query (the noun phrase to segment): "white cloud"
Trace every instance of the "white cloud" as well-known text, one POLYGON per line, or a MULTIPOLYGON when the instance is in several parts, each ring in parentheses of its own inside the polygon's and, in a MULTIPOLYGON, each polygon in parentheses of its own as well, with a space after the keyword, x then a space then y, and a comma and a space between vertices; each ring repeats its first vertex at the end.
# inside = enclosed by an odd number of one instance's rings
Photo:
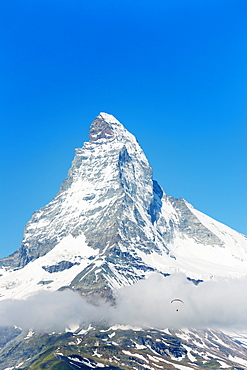
POLYGON ((37 331, 62 331, 67 327, 98 321, 103 319, 112 324, 128 324, 134 326, 164 328, 168 327, 221 328, 247 328, 247 306, 246 279, 202 282, 197 286, 187 280, 183 274, 176 274, 168 277, 164 277, 158 274, 154 274, 146 280, 142 280, 132 286, 120 289, 117 293, 116 299, 117 305, 113 307, 101 300, 97 306, 91 305, 77 293, 71 291, 43 292, 34 295, 25 300, 9 300, 0 302, 0 325, 16 325, 26 329, 31 328, 37 331), (184 301, 178 307, 170 301, 176 297, 184 301))
POLYGON ((165 278, 157 274, 155 274, 145 281, 140 281, 132 287, 126 287, 119 291, 117 316, 126 323, 132 323, 136 325, 146 325, 160 328, 165 327, 195 327, 199 328, 212 327, 216 328, 225 327, 247 327, 247 295, 246 291, 247 279, 241 279, 203 282, 196 286, 187 280, 184 274, 176 274, 165 278), (175 298, 179 298, 185 302, 178 307, 170 302, 175 298))
MULTIPOLYGON (((37 331, 55 331, 59 332, 70 326, 76 326, 82 323, 89 323, 95 320, 99 320, 100 316, 99 307, 96 307, 86 302, 79 294, 72 291, 58 291, 54 292, 40 292, 24 300, 8 300, 0 302, 0 326, 9 325, 16 325, 22 328, 28 329, 31 328, 37 331)), ((103 302, 100 303, 102 308, 107 305, 103 302)))

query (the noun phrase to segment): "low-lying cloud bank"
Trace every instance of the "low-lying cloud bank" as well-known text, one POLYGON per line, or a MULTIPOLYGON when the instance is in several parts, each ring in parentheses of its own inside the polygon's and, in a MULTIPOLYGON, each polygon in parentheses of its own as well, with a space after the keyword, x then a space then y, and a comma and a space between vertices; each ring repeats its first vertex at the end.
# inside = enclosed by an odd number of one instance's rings
POLYGON ((131 287, 126 287, 120 290, 118 299, 119 303, 119 309, 117 309, 119 316, 119 320, 125 323, 131 322, 136 325, 146 325, 159 328, 163 327, 191 327, 198 328, 243 327, 247 328, 247 295, 246 291, 247 279, 241 279, 203 282, 196 286, 192 282, 188 281, 185 275, 181 274, 176 274, 165 278, 160 275, 156 274, 144 281, 140 281, 131 287), (181 299, 184 303, 179 305, 170 302, 174 299, 181 299))
POLYGON ((206 328, 236 328, 247 329, 247 279, 241 279, 203 282, 196 286, 187 280, 184 274, 177 274, 167 277, 158 274, 154 274, 146 280, 142 280, 132 286, 120 289, 117 293, 115 308, 102 300, 99 301, 97 306, 90 304, 78 294, 72 291, 54 292, 41 292, 34 295, 25 300, 8 300, 0 302, 0 326, 15 325, 27 329, 31 328, 37 331, 62 331, 67 327, 104 320, 110 324, 122 324, 143 327, 150 327, 161 328, 172 327, 177 328, 181 327, 206 328), (179 299, 184 302, 179 301, 171 303, 172 299, 179 299))

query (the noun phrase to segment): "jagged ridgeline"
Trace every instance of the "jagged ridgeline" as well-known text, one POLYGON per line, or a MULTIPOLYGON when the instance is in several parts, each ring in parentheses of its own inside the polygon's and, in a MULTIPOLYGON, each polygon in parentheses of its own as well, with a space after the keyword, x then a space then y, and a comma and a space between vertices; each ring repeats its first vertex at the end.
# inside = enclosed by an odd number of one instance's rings
MULTIPOLYGON (((135 286, 153 275, 166 280, 179 271, 185 275, 190 284, 194 286, 207 281, 247 276, 247 238, 235 231, 198 211, 184 199, 169 196, 153 178, 153 171, 136 138, 114 117, 101 112, 91 124, 88 142, 75 151, 75 156, 66 178, 52 201, 34 213, 31 219, 26 225, 20 248, 11 255, 0 260, 0 299, 6 308, 15 301, 30 304, 36 293, 41 298, 50 292, 72 295, 94 303, 101 299, 109 305, 117 305, 115 298, 121 287, 135 286)), ((99 369, 106 366, 109 370, 126 369, 181 369, 247 369, 246 339, 238 336, 230 337, 218 331, 187 329, 174 330, 165 328, 142 328, 115 325, 107 327, 105 322, 94 324, 70 328, 63 331, 37 333, 31 325, 28 330, 15 326, 4 326, 0 330, 0 370, 7 369, 99 369)))

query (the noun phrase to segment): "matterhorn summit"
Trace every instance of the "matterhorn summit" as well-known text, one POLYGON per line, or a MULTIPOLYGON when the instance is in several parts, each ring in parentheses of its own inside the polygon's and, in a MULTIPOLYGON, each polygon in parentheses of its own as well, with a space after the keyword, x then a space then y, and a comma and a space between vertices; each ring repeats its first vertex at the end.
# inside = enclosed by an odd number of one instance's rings
POLYGON ((35 212, 26 226, 20 248, 11 255, 0 260, 0 370, 27 369, 98 369, 106 368, 110 370, 199 369, 247 369, 246 298, 245 292, 247 272, 247 237, 216 221, 197 210, 184 199, 169 196, 153 178, 153 171, 146 157, 134 136, 112 115, 100 113, 91 124, 88 142, 75 151, 75 156, 70 169, 57 194, 47 205, 35 212), (240 331, 232 331, 231 324, 235 324, 240 331))
POLYGON ((122 286, 131 285, 155 272, 166 276, 176 272, 182 272, 190 279, 196 282, 219 277, 239 277, 247 275, 247 238, 242 235, 198 211, 182 198, 177 199, 167 195, 157 182, 152 177, 153 172, 146 157, 134 136, 113 116, 105 113, 100 113, 91 124, 89 135, 89 142, 85 142, 82 148, 76 149, 72 165, 57 194, 50 203, 35 212, 25 228, 22 242, 20 248, 10 256, 0 260, 0 289, 1 299, 14 298, 24 298, 39 290, 55 290, 67 288, 78 291, 83 295, 97 294, 110 299, 114 291, 122 286))

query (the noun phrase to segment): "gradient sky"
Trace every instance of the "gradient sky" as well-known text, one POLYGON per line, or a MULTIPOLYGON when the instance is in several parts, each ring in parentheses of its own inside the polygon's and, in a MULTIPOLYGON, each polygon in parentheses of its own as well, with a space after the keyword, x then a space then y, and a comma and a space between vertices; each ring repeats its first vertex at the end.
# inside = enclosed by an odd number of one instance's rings
POLYGON ((138 139, 154 170, 154 177, 169 195, 186 198, 197 209, 247 235, 247 174, 246 170, 247 148, 247 0, 155 0, 149 1, 111 0, 41 0, 1 0, 0 11, 0 66, 1 178, 1 236, 0 257, 4 257, 19 248, 24 227, 34 211, 45 205, 54 197, 67 173, 74 155, 74 148, 79 147, 88 139, 88 132, 91 122, 101 111, 113 114, 138 139))

